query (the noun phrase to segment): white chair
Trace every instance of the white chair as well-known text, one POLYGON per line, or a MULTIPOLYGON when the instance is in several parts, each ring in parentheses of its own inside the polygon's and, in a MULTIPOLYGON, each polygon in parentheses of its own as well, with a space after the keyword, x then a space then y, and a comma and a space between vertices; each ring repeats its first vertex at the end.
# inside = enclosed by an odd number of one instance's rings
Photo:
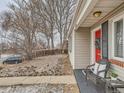
POLYGON ((86 80, 90 79, 95 83, 97 83, 97 80, 103 78, 107 78, 106 75, 107 77, 107 73, 110 67, 110 62, 107 61, 109 60, 103 59, 98 62, 94 64, 90 65, 87 66, 87 68, 82 70, 82 71, 86 78, 86 80))

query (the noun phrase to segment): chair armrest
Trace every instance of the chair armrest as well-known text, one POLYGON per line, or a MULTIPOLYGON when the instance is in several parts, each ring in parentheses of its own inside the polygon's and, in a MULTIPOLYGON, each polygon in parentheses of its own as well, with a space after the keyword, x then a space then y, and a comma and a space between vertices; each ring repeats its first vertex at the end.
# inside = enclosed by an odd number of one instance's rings
POLYGON ((114 80, 112 80, 110 81, 112 86, 116 88, 124 88, 124 82, 122 81, 114 80))
POLYGON ((124 85, 116 85, 113 87, 118 88, 124 88, 124 85))
POLYGON ((88 69, 89 69, 89 68, 94 66, 96 64, 91 64, 93 65, 89 65, 85 68, 88 69))
POLYGON ((111 80, 112 83, 123 84, 124 86, 124 81, 118 80, 111 80))

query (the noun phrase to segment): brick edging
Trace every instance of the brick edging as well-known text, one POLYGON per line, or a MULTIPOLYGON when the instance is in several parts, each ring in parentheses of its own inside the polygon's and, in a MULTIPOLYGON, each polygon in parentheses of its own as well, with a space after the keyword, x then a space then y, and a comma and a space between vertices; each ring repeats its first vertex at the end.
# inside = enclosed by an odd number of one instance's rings
POLYGON ((124 68, 124 62, 122 61, 115 60, 113 59, 108 60, 113 64, 118 66, 124 68))

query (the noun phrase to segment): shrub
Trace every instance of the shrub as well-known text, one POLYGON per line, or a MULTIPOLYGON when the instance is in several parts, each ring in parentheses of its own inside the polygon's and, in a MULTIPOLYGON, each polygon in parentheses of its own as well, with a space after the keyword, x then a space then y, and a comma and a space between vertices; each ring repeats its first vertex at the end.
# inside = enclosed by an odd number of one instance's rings
POLYGON ((119 75, 113 72, 111 72, 111 76, 115 78, 119 77, 117 76, 119 75))

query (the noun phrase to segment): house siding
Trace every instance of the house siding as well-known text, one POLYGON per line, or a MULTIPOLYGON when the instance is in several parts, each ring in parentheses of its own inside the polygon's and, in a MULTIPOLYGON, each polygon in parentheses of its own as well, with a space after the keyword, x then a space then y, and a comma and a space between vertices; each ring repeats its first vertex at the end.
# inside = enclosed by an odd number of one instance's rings
POLYGON ((74 47, 75 45, 74 50, 74 56, 75 54, 74 59, 74 69, 79 69, 86 68, 87 64, 88 66, 90 62, 90 32, 89 28, 80 28, 76 31, 75 32, 74 36, 75 34, 75 42, 74 47))

